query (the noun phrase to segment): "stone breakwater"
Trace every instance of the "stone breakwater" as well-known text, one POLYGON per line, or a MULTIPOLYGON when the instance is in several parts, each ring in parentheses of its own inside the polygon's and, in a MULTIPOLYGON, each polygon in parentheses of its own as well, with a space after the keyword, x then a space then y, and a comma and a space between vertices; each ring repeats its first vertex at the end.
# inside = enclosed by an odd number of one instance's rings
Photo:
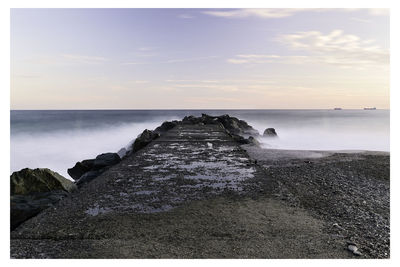
POLYGON ((382 198, 368 201, 369 206, 380 205, 378 216, 384 226, 371 226, 369 243, 380 242, 379 236, 386 236, 388 212, 385 208, 388 198, 387 172, 362 172, 364 161, 370 167, 386 168, 387 156, 378 156, 380 160, 371 162, 355 154, 350 154, 346 157, 325 155, 318 161, 311 156, 289 156, 281 153, 272 157, 269 152, 258 147, 256 139, 259 133, 245 122, 227 115, 214 117, 204 114, 200 117, 186 117, 181 121, 166 122, 153 131, 145 130, 126 151, 120 151, 118 156, 108 153, 76 164, 70 171, 75 176, 79 189, 69 193, 61 200, 20 225, 11 232, 11 258, 338 258, 361 257, 388 257, 388 246, 375 246, 368 251, 367 235, 346 225, 359 225, 362 220, 357 217, 352 221, 350 211, 361 208, 348 201, 358 191, 357 184, 349 183, 345 193, 337 194, 345 177, 350 179, 359 174, 366 175, 359 178, 373 180, 373 186, 379 186, 382 198), (337 198, 335 208, 345 207, 349 214, 329 217, 329 205, 321 205, 320 201, 330 200, 302 192, 323 192, 327 195, 333 183, 337 198), (346 229, 346 233, 329 230, 332 223, 346 229), (345 163, 344 167, 330 166, 331 161, 345 163), (347 166, 354 166, 353 158, 357 158, 357 170, 347 166), (325 184, 325 175, 330 181, 330 188, 325 184), (88 172, 99 172, 88 179, 88 172), (319 205, 311 204, 313 198, 319 205), (316 176, 323 179, 309 179, 316 176), (337 172, 341 179, 336 179, 337 172))

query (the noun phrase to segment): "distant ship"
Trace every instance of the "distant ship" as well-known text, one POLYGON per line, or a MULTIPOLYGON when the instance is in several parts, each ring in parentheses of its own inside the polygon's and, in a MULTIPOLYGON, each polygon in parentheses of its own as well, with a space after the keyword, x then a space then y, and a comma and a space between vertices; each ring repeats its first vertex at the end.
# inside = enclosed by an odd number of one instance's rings
POLYGON ((376 107, 365 107, 364 110, 376 110, 376 107))
POLYGON ((334 108, 334 110, 341 110, 343 109, 339 107, 335 107, 337 108, 334 108))

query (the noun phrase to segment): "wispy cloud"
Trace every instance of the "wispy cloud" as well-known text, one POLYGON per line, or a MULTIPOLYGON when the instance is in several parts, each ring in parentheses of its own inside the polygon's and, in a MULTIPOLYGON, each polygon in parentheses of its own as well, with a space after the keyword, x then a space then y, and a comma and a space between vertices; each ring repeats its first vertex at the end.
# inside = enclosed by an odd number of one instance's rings
POLYGON ((325 35, 318 31, 299 32, 294 34, 282 35, 278 36, 278 40, 291 49, 309 52, 314 59, 319 62, 347 67, 356 66, 361 67, 366 66, 387 65, 389 62, 389 51, 374 44, 374 40, 363 40, 359 37, 355 35, 346 34, 341 30, 335 30, 330 33, 325 35))
POLYGON ((211 59, 219 58, 219 56, 205 56, 203 57, 199 57, 183 58, 171 59, 160 61, 149 62, 145 62, 135 61, 122 63, 122 65, 133 65, 152 64, 165 64, 178 63, 193 62, 206 60, 211 59))
POLYGON ((210 84, 200 83, 198 84, 179 84, 174 86, 177 88, 181 88, 200 89, 211 89, 214 91, 218 90, 221 91, 225 91, 232 92, 239 91, 239 90, 238 86, 234 85, 228 85, 214 84, 210 84))
POLYGON ((260 64, 273 63, 296 64, 325 64, 348 68, 352 67, 360 69, 368 67, 384 66, 389 64, 389 51, 374 44, 374 40, 363 40, 357 36, 353 35, 345 34, 340 30, 335 30, 328 34, 324 34, 318 31, 299 32, 294 34, 282 35, 277 36, 277 40, 292 50, 304 52, 302 55, 283 56, 279 55, 253 54, 240 54, 227 60, 228 63, 237 64, 260 64))
POLYGON ((188 14, 182 14, 178 15, 178 18, 185 19, 191 19, 195 18, 195 16, 188 14))
POLYGON ((137 50, 142 51, 152 51, 156 49, 155 47, 141 47, 137 50))
POLYGON ((210 59, 214 59, 219 57, 217 56, 206 56, 202 57, 193 57, 189 58, 171 59, 166 61, 160 62, 163 63, 178 63, 187 62, 200 61, 210 59))
POLYGON ((366 23, 371 23, 372 21, 371 20, 363 19, 355 17, 353 17, 349 19, 357 22, 366 23))
POLYGON ((256 9, 241 9, 219 10, 204 11, 201 13, 208 15, 216 17, 229 18, 237 18, 256 17, 269 19, 278 18, 282 18, 289 17, 301 12, 327 12, 331 11, 342 12, 351 12, 363 10, 367 11, 368 14, 374 16, 385 16, 389 15, 389 9, 379 8, 362 9, 352 8, 258 8, 256 9))
POLYGON ((70 54, 63 54, 62 57, 67 60, 73 63, 90 64, 98 64, 103 63, 107 61, 107 59, 103 57, 93 56, 80 55, 70 54))
POLYGON ((294 14, 298 12, 303 11, 303 9, 294 9, 296 8, 288 9, 275 8, 269 9, 265 9, 259 8, 261 9, 242 9, 214 11, 204 11, 201 13, 217 17, 234 18, 241 18, 255 16, 255 17, 268 18, 280 18, 292 16, 294 14))
POLYGON ((388 16, 390 13, 390 9, 386 8, 369 8, 368 10, 370 15, 379 16, 388 16))
POLYGON ((269 63, 276 62, 276 59, 281 59, 282 57, 278 55, 274 55, 254 54, 239 54, 241 55, 237 55, 233 58, 228 59, 227 62, 234 64, 257 63, 255 64, 265 63, 269 63))

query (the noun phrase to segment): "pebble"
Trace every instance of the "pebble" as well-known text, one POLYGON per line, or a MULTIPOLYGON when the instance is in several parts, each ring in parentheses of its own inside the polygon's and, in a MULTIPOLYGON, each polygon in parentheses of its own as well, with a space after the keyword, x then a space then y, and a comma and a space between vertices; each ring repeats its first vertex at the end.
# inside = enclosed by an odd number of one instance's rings
POLYGON ((356 246, 352 244, 351 244, 349 245, 348 245, 347 249, 353 253, 355 255, 360 256, 363 254, 358 250, 357 246, 356 246))

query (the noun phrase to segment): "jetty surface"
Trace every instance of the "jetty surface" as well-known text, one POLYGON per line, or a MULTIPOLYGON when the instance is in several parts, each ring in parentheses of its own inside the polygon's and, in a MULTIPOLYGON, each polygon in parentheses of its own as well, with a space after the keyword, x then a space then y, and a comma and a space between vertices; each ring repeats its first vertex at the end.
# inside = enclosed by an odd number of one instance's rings
MULTIPOLYGON (((274 175, 272 169, 268 172, 249 155, 243 146, 218 124, 212 125, 197 124, 191 125, 180 124, 166 132, 143 148, 130 155, 89 183, 82 186, 78 191, 63 199, 53 207, 45 210, 35 217, 27 221, 11 232, 11 258, 18 258, 350 258, 355 256, 346 249, 343 236, 334 236, 326 230, 327 222, 300 206, 288 205, 277 192, 277 178, 271 179, 274 175)), ((289 160, 285 157, 285 165, 292 167, 289 160)))

